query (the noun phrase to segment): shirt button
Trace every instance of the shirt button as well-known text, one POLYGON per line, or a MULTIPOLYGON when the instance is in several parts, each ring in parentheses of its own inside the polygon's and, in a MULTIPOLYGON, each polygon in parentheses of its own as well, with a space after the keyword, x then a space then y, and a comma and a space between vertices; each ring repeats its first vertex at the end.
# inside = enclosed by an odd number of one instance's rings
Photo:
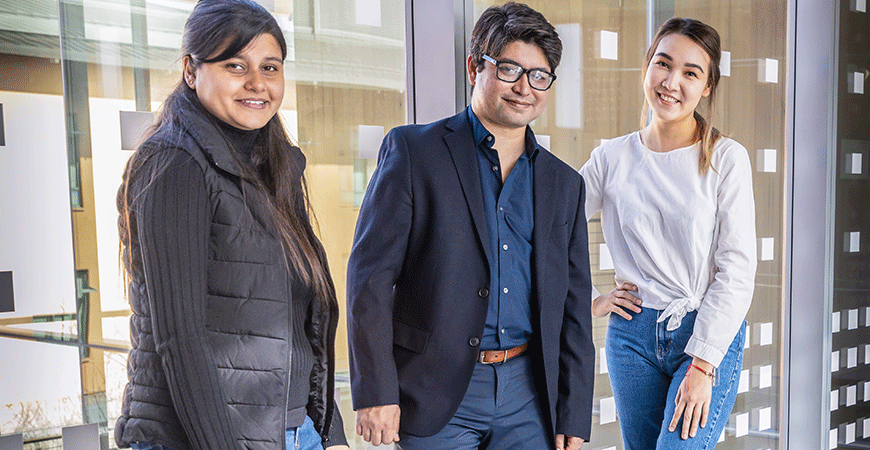
POLYGON ((484 298, 488 296, 489 294, 489 292, 487 288, 480 288, 478 292, 479 297, 484 298))
POLYGON ((487 141, 492 142, 493 140, 493 136, 489 135, 491 136, 487 136, 487 141))
POLYGON ((503 250, 507 251, 508 250, 508 246, 509 245, 505 244, 502 246, 503 250))
POLYGON ((506 295, 509 291, 507 287, 504 287, 503 290, 503 291, 506 295))
POLYGON ((500 206, 499 209, 499 211, 503 211, 504 209, 504 208, 500 206))
POLYGON ((476 337, 471 337, 468 342, 470 346, 475 347, 479 345, 480 341, 480 339, 476 337))
POLYGON ((500 331, 501 334, 505 334, 505 330, 503 327, 500 331))
POLYGON ((499 168, 497 165, 493 165, 492 168, 493 171, 496 172, 500 169, 499 168))

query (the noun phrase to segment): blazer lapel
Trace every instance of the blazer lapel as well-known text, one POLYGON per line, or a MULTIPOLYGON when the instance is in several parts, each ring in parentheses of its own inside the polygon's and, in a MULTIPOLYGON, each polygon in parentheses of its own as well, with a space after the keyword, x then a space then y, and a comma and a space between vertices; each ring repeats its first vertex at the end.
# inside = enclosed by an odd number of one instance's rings
POLYGON ((445 125, 450 131, 443 137, 449 151, 473 219, 476 231, 488 262, 492 261, 489 249, 487 225, 483 207, 482 191, 476 152, 471 125, 466 115, 465 110, 449 119, 445 125))

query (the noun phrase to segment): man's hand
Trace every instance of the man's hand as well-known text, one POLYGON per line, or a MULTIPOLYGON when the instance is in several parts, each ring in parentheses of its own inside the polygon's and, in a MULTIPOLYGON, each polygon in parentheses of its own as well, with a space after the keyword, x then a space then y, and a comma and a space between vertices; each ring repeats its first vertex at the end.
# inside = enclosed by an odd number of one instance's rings
POLYGON ((585 441, 581 438, 570 436, 566 436, 563 434, 556 434, 556 450, 579 450, 582 446, 585 441))
POLYGON ((400 407, 394 404, 363 408, 356 411, 356 432, 366 441, 375 446, 384 444, 388 444, 399 441, 400 407))

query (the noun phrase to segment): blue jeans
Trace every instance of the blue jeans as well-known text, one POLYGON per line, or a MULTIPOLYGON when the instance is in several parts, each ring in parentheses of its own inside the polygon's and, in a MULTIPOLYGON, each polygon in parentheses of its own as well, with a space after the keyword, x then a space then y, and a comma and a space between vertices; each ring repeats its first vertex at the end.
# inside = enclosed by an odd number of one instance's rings
POLYGON ((741 327, 716 371, 716 380, 713 387, 707 423, 704 428, 699 427, 695 438, 681 439, 682 419, 673 433, 667 430, 675 412, 675 396, 693 358, 685 353, 685 348, 692 334, 697 311, 690 312, 683 319, 679 328, 671 332, 666 330, 667 320, 660 323, 656 322, 662 311, 642 307, 642 313, 633 314, 633 319, 629 321, 615 314, 611 314, 606 337, 607 364, 624 442, 624 450, 692 450, 713 449, 726 425, 736 399, 742 363, 745 334, 745 322, 741 327))
POLYGON ((400 440, 397 447, 402 450, 473 450, 486 449, 537 450, 553 448, 544 420, 533 378, 530 356, 523 354, 500 364, 489 365, 476 363, 469 386, 457 411, 444 428, 433 436, 422 437, 400 432, 400 440))
MULTIPOLYGON (((300 427, 286 429, 285 440, 286 450, 323 450, 321 438, 314 427, 313 422, 307 415, 304 422, 300 427)), ((131 447, 135 450, 173 450, 165 446, 146 443, 134 443, 131 447)))

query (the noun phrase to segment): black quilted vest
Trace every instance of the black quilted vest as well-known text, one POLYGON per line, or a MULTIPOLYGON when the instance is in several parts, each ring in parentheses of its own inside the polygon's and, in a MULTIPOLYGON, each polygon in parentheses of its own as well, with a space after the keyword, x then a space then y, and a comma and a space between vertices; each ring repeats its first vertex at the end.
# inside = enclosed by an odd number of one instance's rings
MULTIPOLYGON (((177 147, 189 153, 202 168, 212 207, 212 219, 207 278, 208 297, 205 322, 209 340, 219 369, 221 387, 239 448, 254 450, 284 450, 291 340, 291 280, 281 243, 265 206, 265 196, 242 178, 228 147, 211 123, 193 112, 184 116, 187 133, 170 141, 158 132, 144 144, 177 147)), ((159 355, 155 349, 149 309, 148 290, 144 283, 134 281, 129 284, 128 296, 133 314, 131 318, 131 349, 128 362, 128 383, 124 393, 122 413, 115 426, 115 439, 120 448, 136 442, 156 442, 177 450, 186 450, 192 447, 175 412, 159 355)), ((328 306, 316 298, 312 304, 313 318, 310 336, 315 358, 308 412, 321 436, 328 436, 333 411, 334 340, 337 321, 337 304, 333 298, 328 306)), ((137 239, 134 235, 128 250, 132 255, 132 279, 145 280, 137 239)), ((304 169, 304 157, 299 149, 288 144, 288 150, 295 153, 304 169)))

